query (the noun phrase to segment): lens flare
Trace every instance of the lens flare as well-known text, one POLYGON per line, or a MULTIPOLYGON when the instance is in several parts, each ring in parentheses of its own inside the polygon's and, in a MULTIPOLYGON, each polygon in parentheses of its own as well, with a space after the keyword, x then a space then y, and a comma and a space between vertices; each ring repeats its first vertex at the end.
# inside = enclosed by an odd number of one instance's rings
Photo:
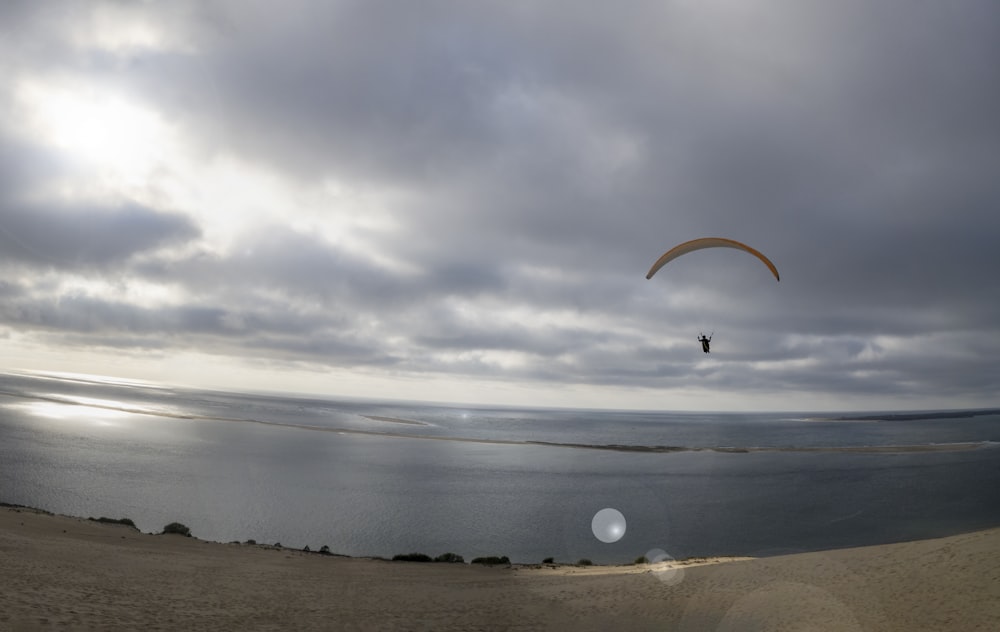
POLYGON ((622 513, 616 509, 610 508, 604 508, 597 512, 592 519, 592 531, 597 539, 605 543, 611 543, 616 542, 624 536, 626 529, 626 522, 622 513))
POLYGON ((675 585, 681 582, 684 576, 684 569, 673 565, 675 559, 662 549, 656 548, 647 552, 645 556, 650 566, 652 566, 652 574, 663 583, 667 585, 675 585))

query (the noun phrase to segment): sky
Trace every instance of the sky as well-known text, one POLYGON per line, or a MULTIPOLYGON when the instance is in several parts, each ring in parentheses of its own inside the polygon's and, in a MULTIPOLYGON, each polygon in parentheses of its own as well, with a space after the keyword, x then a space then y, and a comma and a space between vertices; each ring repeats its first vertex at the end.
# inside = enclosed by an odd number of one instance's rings
POLYGON ((0 369, 85 373, 200 387, 487 404, 676 410, 872 410, 988 407, 1000 404, 1000 7, 994 0, 717 0, 535 1, 390 0, 48 1, 13 0, 0 7, 0 369), (707 236, 739 239, 766 254, 782 274, 780 283, 753 256, 728 248, 689 253, 645 279, 652 262, 676 243, 707 236), (701 352, 699 333, 713 334, 711 354, 701 352))

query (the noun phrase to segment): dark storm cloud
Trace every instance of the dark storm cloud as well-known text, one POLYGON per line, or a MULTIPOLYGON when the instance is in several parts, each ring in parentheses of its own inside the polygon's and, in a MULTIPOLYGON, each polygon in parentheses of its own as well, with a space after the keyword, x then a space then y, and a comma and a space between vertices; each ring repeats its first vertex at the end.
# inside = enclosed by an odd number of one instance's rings
POLYGON ((988 1, 870 3, 852 1, 714 2, 545 3, 363 2, 116 4, 120 11, 163 20, 185 45, 123 52, 86 50, 57 42, 55 25, 74 12, 5 5, 22 27, 6 47, 5 65, 17 70, 68 68, 121 86, 183 129, 197 156, 233 155, 307 188, 326 178, 366 191, 391 191, 394 230, 341 240, 293 228, 294 204, 263 226, 233 226, 239 248, 163 254, 162 247, 196 242, 196 221, 138 205, 28 204, 17 194, 64 167, 28 146, 0 145, 3 257, 42 266, 71 262, 106 268, 120 262, 116 274, 173 288, 189 302, 158 313, 122 304, 45 303, 40 289, 7 284, 25 315, 35 300, 47 331, 99 332, 109 344, 167 333, 221 351, 356 366, 555 382, 789 394, 799 392, 977 397, 1000 386, 996 357, 1000 311, 1000 186, 1000 9, 988 1), (740 239, 765 252, 783 273, 778 285, 758 263, 738 252, 694 253, 646 282, 642 275, 664 250, 681 241, 710 234, 740 239), (703 357, 693 336, 717 328, 716 355, 703 357), (51 46, 32 44, 31 34, 48 34, 51 46))
POLYGON ((197 228, 185 217, 158 211, 132 203, 111 206, 79 203, 54 205, 37 205, 0 200, 0 260, 28 262, 34 266, 63 268, 75 270, 81 267, 106 267, 148 250, 187 241, 197 235, 197 228))
MULTIPOLYGON (((592 219, 606 231, 624 232, 615 217, 621 210, 608 207, 615 201, 588 179, 608 179, 599 154, 609 147, 593 126, 616 126, 619 121, 585 102, 590 95, 571 86, 561 87, 560 66, 571 60, 551 59, 545 27, 558 24, 562 16, 541 14, 553 24, 535 23, 536 10, 508 11, 494 7, 432 2, 419 8, 386 3, 344 3, 308 5, 277 17, 262 11, 235 11, 219 21, 222 26, 202 42, 206 58, 169 54, 148 63, 177 81, 153 83, 157 73, 138 76, 161 101, 188 109, 195 94, 203 98, 194 110, 179 114, 194 120, 201 140, 231 148, 304 178, 332 173, 362 181, 399 182, 426 190, 428 198, 405 209, 404 220, 417 232, 435 241, 448 237, 435 231, 441 226, 468 239, 480 232, 493 235, 490 244, 508 239, 511 230, 550 249, 555 237, 592 239, 592 219), (596 135, 586 154, 579 152, 587 133, 596 135)), ((603 87, 587 86, 591 93, 603 87)))
MULTIPOLYGON (((411 208, 413 227, 456 221, 453 232, 469 237, 477 226, 507 240, 515 230, 522 240, 544 243, 531 254, 580 238, 592 244, 599 231, 612 251, 636 237, 633 218, 652 221, 652 235, 696 231, 747 233, 746 239, 791 235, 814 239, 834 228, 841 239, 862 240, 864 258, 881 256, 894 234, 905 257, 905 226, 912 221, 927 223, 910 230, 924 236, 971 213, 971 225, 986 218, 986 209, 956 209, 994 165, 981 162, 994 159, 996 96, 990 61, 997 58, 995 28, 984 4, 964 10, 926 7, 898 13, 851 3, 838 13, 807 2, 786 20, 754 23, 778 42, 741 65, 740 29, 723 30, 702 43, 683 37, 684 14, 656 13, 664 29, 637 28, 660 45, 627 46, 620 39, 650 17, 618 9, 591 20, 575 17, 568 28, 555 10, 506 11, 433 4, 405 20, 384 18, 400 8, 379 3, 342 3, 274 17, 256 11, 229 15, 211 43, 219 53, 209 59, 206 113, 216 130, 240 130, 220 141, 285 169, 334 170, 371 178, 414 178, 430 187, 448 182, 434 209, 411 208), (587 194, 578 136, 559 136, 563 113, 639 136, 651 160, 623 180, 622 190, 605 187, 587 194), (818 38, 815 51, 780 45, 796 27, 818 38), (934 207, 921 188, 934 188, 939 206, 934 207), (956 157, 975 164, 958 168, 956 157)), ((649 236, 643 240, 651 253, 666 239, 649 236)), ((979 231, 954 229, 956 242, 979 231)), ((447 233, 433 236, 451 246, 447 233)))
POLYGON ((295 360, 334 361, 348 365, 378 365, 387 363, 387 354, 372 340, 349 328, 331 328, 330 320, 307 314, 297 314, 278 304, 259 304, 252 310, 202 306, 170 306, 142 307, 121 301, 104 299, 79 293, 66 293, 54 298, 32 295, 30 290, 7 291, 5 286, 0 293, 6 299, 0 311, 0 317, 6 326, 39 329, 46 341, 64 347, 105 348, 129 351, 158 349, 165 352, 180 345, 220 354, 244 354, 295 360))

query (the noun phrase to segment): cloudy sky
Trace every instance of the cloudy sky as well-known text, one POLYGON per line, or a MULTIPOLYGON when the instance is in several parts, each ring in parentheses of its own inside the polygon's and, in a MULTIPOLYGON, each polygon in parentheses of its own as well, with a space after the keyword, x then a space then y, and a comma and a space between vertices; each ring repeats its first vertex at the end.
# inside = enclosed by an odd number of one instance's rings
POLYGON ((427 0, 14 2, 0 4, 0 368, 89 373, 197 386, 443 401, 622 408, 733 410, 857 410, 995 406, 1000 390, 1000 6, 992 0, 797 0, 501 1, 427 0), (649 266, 670 246, 704 235, 736 238, 766 253, 782 273, 779 284, 754 257, 728 248, 690 253, 646 280, 649 266), (714 331, 712 354, 703 354, 695 337, 714 331))

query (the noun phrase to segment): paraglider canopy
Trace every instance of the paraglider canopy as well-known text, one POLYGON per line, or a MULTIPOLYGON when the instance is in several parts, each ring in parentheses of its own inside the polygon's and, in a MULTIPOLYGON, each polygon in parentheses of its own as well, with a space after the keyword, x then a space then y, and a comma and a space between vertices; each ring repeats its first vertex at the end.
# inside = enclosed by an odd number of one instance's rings
POLYGON ((652 266, 647 274, 645 279, 649 279, 663 266, 674 259, 690 252, 707 248, 726 247, 745 251, 756 257, 768 267, 776 280, 781 281, 778 271, 772 262, 762 253, 747 245, 731 239, 715 237, 708 237, 691 240, 678 245, 664 253, 652 266))

